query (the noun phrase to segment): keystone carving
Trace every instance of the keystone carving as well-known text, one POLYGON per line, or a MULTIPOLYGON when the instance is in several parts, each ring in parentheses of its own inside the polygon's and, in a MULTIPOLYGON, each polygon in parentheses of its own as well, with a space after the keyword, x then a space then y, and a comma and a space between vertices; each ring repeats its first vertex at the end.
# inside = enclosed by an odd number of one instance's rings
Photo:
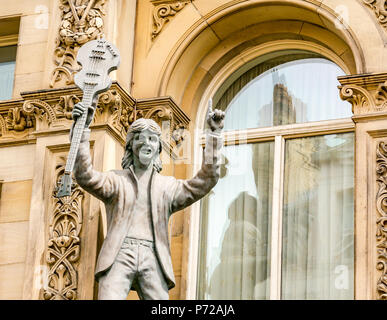
POLYGON ((73 83, 73 73, 79 69, 76 60, 76 55, 80 46, 89 41, 96 39, 101 36, 104 24, 103 17, 106 13, 104 8, 106 0, 60 0, 61 18, 62 20, 59 29, 59 33, 56 42, 56 48, 54 52, 54 62, 56 66, 52 73, 50 83, 50 87, 54 87, 56 83, 65 80, 65 84, 69 85, 73 83))
POLYGON ((154 6, 153 15, 153 23, 152 40, 154 40, 160 33, 167 22, 171 19, 188 4, 194 0, 151 0, 154 6))

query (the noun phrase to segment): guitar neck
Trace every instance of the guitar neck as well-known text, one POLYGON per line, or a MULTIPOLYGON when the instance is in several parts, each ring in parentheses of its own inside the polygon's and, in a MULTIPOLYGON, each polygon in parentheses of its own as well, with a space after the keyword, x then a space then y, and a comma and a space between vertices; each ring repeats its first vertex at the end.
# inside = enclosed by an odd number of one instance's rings
POLYGON ((82 101, 83 106, 85 107, 85 111, 82 116, 78 118, 73 129, 73 134, 70 149, 67 160, 65 170, 66 173, 71 173, 73 170, 81 139, 84 130, 89 108, 91 107, 94 93, 89 90, 85 90, 84 95, 82 101))

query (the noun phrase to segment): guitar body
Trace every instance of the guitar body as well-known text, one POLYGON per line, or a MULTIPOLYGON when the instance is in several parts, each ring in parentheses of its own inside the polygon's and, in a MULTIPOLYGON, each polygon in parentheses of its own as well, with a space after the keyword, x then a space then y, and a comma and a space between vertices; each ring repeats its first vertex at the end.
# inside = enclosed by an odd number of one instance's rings
POLYGON ((79 50, 77 56, 77 62, 83 67, 74 77, 74 82, 84 93, 89 89, 90 83, 94 85, 93 94, 97 95, 109 89, 112 82, 109 76, 110 72, 118 68, 120 61, 120 57, 119 52, 115 46, 105 40, 93 40, 83 45, 79 50))
POLYGON ((79 49, 77 56, 77 61, 82 67, 81 71, 77 73, 74 77, 75 84, 83 91, 83 96, 82 103, 86 110, 77 120, 74 127, 69 153, 66 164, 65 172, 61 179, 56 197, 71 196, 71 188, 72 180, 71 176, 73 169, 81 138, 85 125, 88 111, 92 106, 93 101, 97 98, 97 95, 109 89, 112 83, 108 73, 118 68, 120 61, 120 57, 119 52, 115 46, 103 39, 88 42, 79 49))

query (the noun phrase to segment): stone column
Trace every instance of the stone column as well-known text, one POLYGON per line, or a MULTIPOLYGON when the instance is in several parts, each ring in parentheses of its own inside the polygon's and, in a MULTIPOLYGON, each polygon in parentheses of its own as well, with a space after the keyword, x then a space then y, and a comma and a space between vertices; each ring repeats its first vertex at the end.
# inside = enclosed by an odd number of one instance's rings
POLYGON ((387 91, 387 73, 368 75, 358 75, 339 77, 341 98, 351 103, 353 107, 353 120, 355 124, 355 193, 354 197, 355 201, 355 299, 387 299, 387 231, 386 227, 387 215, 387 91))

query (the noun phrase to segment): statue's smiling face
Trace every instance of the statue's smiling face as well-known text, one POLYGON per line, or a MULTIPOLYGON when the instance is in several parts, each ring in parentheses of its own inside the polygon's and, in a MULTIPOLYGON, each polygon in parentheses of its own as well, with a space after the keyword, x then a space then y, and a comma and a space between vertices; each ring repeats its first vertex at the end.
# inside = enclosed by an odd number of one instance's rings
POLYGON ((145 165, 149 165, 158 153, 159 145, 159 136, 147 129, 135 134, 133 138, 132 145, 133 155, 139 160, 141 164, 145 165))

